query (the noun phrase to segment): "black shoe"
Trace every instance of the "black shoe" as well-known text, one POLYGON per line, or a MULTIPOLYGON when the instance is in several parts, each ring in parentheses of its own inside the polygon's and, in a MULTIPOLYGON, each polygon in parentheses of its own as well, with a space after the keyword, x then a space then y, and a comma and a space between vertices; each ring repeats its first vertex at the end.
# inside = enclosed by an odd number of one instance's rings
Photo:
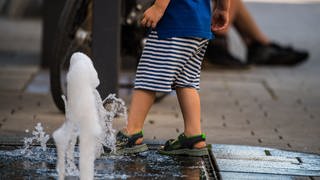
POLYGON ((309 56, 308 52, 299 50, 296 50, 291 47, 286 47, 273 43, 268 44, 270 45, 263 45, 259 43, 254 43, 248 47, 248 55, 247 53, 248 64, 263 65, 285 65, 290 66, 297 65, 307 60, 308 56, 309 56))
POLYGON ((207 49, 205 56, 205 59, 211 64, 218 68, 224 69, 243 70, 249 69, 250 67, 249 65, 243 62, 239 59, 233 56, 228 50, 226 45, 222 45, 221 42, 220 37, 218 37, 218 38, 210 42, 207 49), (214 42, 216 41, 220 42, 218 43, 214 42))
MULTIPOLYGON (((121 131, 119 131, 116 136, 116 150, 115 155, 125 155, 134 154, 142 152, 149 150, 148 149, 147 145, 143 143, 141 144, 136 144, 136 142, 139 138, 143 138, 143 131, 141 131, 137 133, 132 135, 128 135, 121 131)), ((105 155, 106 155, 110 153, 110 151, 108 148, 104 147, 105 155)))
POLYGON ((132 135, 128 135, 121 131, 119 131, 116 137, 116 142, 117 154, 121 154, 119 155, 126 154, 133 154, 143 152, 148 150, 148 149, 147 145, 143 143, 141 144, 136 144, 136 142, 139 138, 143 138, 143 131, 141 131, 137 133, 132 135))

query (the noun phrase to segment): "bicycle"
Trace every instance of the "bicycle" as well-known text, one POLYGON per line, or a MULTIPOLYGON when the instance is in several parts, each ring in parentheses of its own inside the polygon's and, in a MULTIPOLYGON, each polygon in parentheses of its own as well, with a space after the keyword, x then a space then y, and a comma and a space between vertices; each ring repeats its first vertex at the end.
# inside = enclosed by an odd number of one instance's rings
MULTIPOLYGON (((50 64, 50 88, 53 100, 60 111, 65 112, 64 103, 60 95, 66 95, 66 73, 69 67, 69 61, 72 54, 77 51, 82 51, 92 58, 91 46, 92 38, 92 14, 93 0, 70 0, 66 1, 58 22, 58 26, 55 38, 53 53, 54 60, 50 64)), ((146 30, 140 26, 140 20, 143 15, 144 10, 153 2, 148 0, 123 0, 121 11, 122 20, 121 24, 122 28, 121 35, 121 54, 124 56, 130 55, 138 61, 141 54, 143 46, 142 40, 145 36, 146 30)), ((161 94, 156 97, 156 102, 158 102, 165 97, 165 94, 161 94)), ((128 84, 121 87, 132 88, 133 84, 128 84)))
POLYGON ((62 94, 66 94, 66 77, 65 79, 66 72, 69 66, 69 60, 72 53, 78 50, 84 50, 90 57, 90 48, 91 36, 89 26, 90 28, 89 20, 90 16, 88 12, 90 5, 92 8, 92 1, 84 0, 68 0, 65 4, 58 22, 58 25, 53 48, 53 54, 54 60, 50 62, 50 86, 51 92, 54 102, 58 108, 60 110, 64 112, 64 103, 61 97, 62 94))

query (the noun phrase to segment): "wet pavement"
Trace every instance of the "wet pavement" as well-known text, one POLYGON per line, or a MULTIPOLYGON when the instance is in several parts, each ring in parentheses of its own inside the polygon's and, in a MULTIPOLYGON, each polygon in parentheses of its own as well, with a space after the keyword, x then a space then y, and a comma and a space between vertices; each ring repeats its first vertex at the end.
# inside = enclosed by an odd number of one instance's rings
MULTIPOLYGON (((287 151, 271 148, 247 146, 215 144, 211 145, 210 155, 202 157, 168 156, 161 155, 156 151, 160 146, 157 144, 149 144, 149 151, 129 156, 103 156, 98 158, 95 162, 95 179, 195 179, 262 179, 266 180, 281 179, 299 179, 312 180, 320 178, 320 155, 315 154, 287 151)), ((13 145, 6 145, 2 144, 0 147, 0 170, 1 178, 6 179, 21 179, 37 178, 54 179, 58 175, 55 169, 55 165, 57 158, 56 150, 49 142, 49 147, 44 151, 39 146, 35 146, 29 149, 27 153, 23 153, 21 146, 13 145)), ((76 147, 75 158, 75 164, 79 164, 79 153, 76 147)), ((74 175, 68 175, 67 179, 76 177, 74 175)))
MULTIPOLYGON (((296 67, 254 67, 246 71, 238 71, 216 70, 206 63, 201 77, 202 121, 203 130, 207 135, 207 142, 213 144, 213 153, 216 160, 216 169, 223 179, 253 179, 317 179, 320 167, 318 154, 320 154, 320 81, 319 76, 320 60, 320 35, 320 25, 317 19, 320 15, 320 4, 278 4, 248 3, 249 8, 263 31, 273 40, 296 47, 307 49, 310 53, 310 59, 305 63, 296 67), (315 154, 300 154, 300 152, 315 153, 315 154), (222 144, 235 144, 227 146, 222 144)), ((57 109, 50 96, 48 71, 37 66, 39 62, 41 22, 37 21, 31 21, 22 25, 20 21, 9 21, 0 20, 0 144, 8 144, 21 143, 22 138, 31 134, 24 131, 31 130, 38 122, 42 123, 46 132, 50 134, 63 123, 64 117, 57 109), (20 28, 25 26, 33 33, 26 33, 20 28), (14 41, 19 42, 19 47, 14 46, 14 41)), ((153 106, 145 122, 145 138, 151 142, 162 141, 175 137, 183 131, 183 121, 175 94, 172 93, 153 106)), ((232 32, 231 37, 232 41, 231 46, 234 53, 243 57, 245 49, 232 32)), ((130 89, 120 89, 119 96, 129 102, 131 93, 130 89)), ((132 72, 121 72, 121 82, 132 81, 132 72)), ((119 118, 113 125, 119 130, 126 122, 119 118)), ((53 169, 52 164, 48 167, 53 169)))
MULTIPOLYGON (((203 159, 199 157, 198 158, 186 157, 177 157, 163 156, 157 153, 155 149, 132 156, 102 156, 95 161, 95 179, 191 179, 210 179, 210 177, 203 159)), ((35 146, 34 148, 30 149, 33 153, 29 155, 21 155, 20 149, 11 149, 10 151, 0 150, 0 164, 1 170, 0 169, 1 179, 39 179, 55 179, 58 175, 55 169, 56 157, 57 157, 55 148, 48 148, 45 152, 35 146), (13 172, 12 169, 16 169, 13 172)), ((79 162, 79 152, 76 150, 76 163, 77 165, 79 162)), ((65 179, 76 179, 75 176, 69 176, 65 179)))

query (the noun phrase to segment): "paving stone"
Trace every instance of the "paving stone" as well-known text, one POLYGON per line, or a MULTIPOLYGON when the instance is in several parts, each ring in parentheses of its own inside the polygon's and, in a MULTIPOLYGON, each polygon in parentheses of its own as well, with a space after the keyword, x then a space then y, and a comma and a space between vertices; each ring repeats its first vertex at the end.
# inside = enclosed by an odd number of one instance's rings
POLYGON ((48 71, 41 70, 43 71, 38 72, 36 76, 33 79, 31 83, 29 83, 27 87, 25 92, 28 93, 46 94, 49 94, 50 92, 50 79, 48 71))
POLYGON ((279 175, 300 176, 304 177, 313 176, 320 176, 320 156, 313 154, 298 153, 290 151, 286 151, 277 149, 262 147, 245 146, 227 145, 214 144, 212 147, 212 151, 214 155, 220 172, 233 172, 237 173, 241 172, 246 173, 258 173, 279 175))
POLYGON ((27 65, 23 66, 17 65, 2 65, 0 69, 0 76, 12 76, 19 77, 24 76, 36 73, 39 69, 39 67, 34 65, 27 65))
POLYGON ((4 78, 0 77, 0 82, 1 82, 0 86, 0 90, 3 91, 18 91, 18 92, 23 90, 27 83, 29 79, 28 77, 24 78, 14 78, 6 77, 4 78))
POLYGON ((0 68, 0 91, 20 91, 20 92, 25 88, 27 84, 31 79, 34 73, 36 73, 38 68, 33 66, 28 66, 24 68, 17 66, 4 66, 0 68))
POLYGON ((45 128, 46 132, 51 133, 53 132, 53 130, 60 126, 64 120, 64 117, 60 114, 50 114, 46 112, 47 113, 38 113, 35 115, 33 115, 29 113, 18 113, 11 117, 7 118, 7 120, 3 125, 1 129, 1 134, 4 133, 13 131, 18 133, 19 132, 24 132, 26 128, 27 129, 31 130, 38 122, 42 123, 43 127, 45 128))
POLYGON ((308 177, 295 176, 279 175, 264 174, 256 173, 251 173, 227 172, 222 172, 221 175, 222 179, 234 179, 241 180, 280 180, 278 179, 285 180, 293 180, 291 179, 298 180, 310 180, 310 178, 308 177))

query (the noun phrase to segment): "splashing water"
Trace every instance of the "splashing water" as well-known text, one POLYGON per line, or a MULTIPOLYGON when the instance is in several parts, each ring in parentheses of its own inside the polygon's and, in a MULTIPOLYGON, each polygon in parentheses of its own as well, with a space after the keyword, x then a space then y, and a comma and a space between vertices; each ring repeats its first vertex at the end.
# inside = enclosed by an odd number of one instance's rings
POLYGON ((115 152, 115 142, 116 140, 115 135, 115 131, 112 127, 112 123, 115 117, 118 116, 122 117, 123 119, 127 120, 127 109, 123 100, 119 98, 117 98, 115 94, 109 94, 102 102, 101 99, 100 95, 97 90, 96 92, 95 90, 96 100, 97 105, 98 109, 100 124, 103 129, 103 133, 99 140, 102 144, 102 145, 107 147, 113 152, 115 152))
POLYGON ((112 122, 117 115, 122 116, 126 118, 127 109, 125 107, 124 102, 120 99, 116 98, 114 94, 109 95, 103 102, 96 88, 99 84, 99 80, 97 74, 89 57, 81 53, 74 53, 71 58, 69 71, 67 75, 67 89, 68 99, 63 96, 64 104, 65 102, 66 121, 59 129, 54 132, 53 136, 56 143, 58 155, 57 168, 59 179, 64 179, 65 175, 77 176, 80 174, 80 179, 93 179, 94 171, 94 160, 103 153, 103 146, 108 147, 111 151, 115 151, 115 131, 112 127, 112 122), (79 171, 74 162, 74 150, 78 135, 80 140, 79 146, 80 152, 80 156, 79 171))
MULTIPOLYGON (((22 151, 22 154, 30 155, 32 152, 30 150, 30 146, 34 144, 40 144, 41 146, 42 151, 46 151, 47 147, 46 148, 46 144, 49 139, 49 135, 45 133, 41 124, 42 123, 37 123, 36 127, 35 125, 35 130, 32 131, 32 137, 25 137, 24 140, 24 147, 22 151)), ((26 132, 28 132, 27 129, 26 132)))

